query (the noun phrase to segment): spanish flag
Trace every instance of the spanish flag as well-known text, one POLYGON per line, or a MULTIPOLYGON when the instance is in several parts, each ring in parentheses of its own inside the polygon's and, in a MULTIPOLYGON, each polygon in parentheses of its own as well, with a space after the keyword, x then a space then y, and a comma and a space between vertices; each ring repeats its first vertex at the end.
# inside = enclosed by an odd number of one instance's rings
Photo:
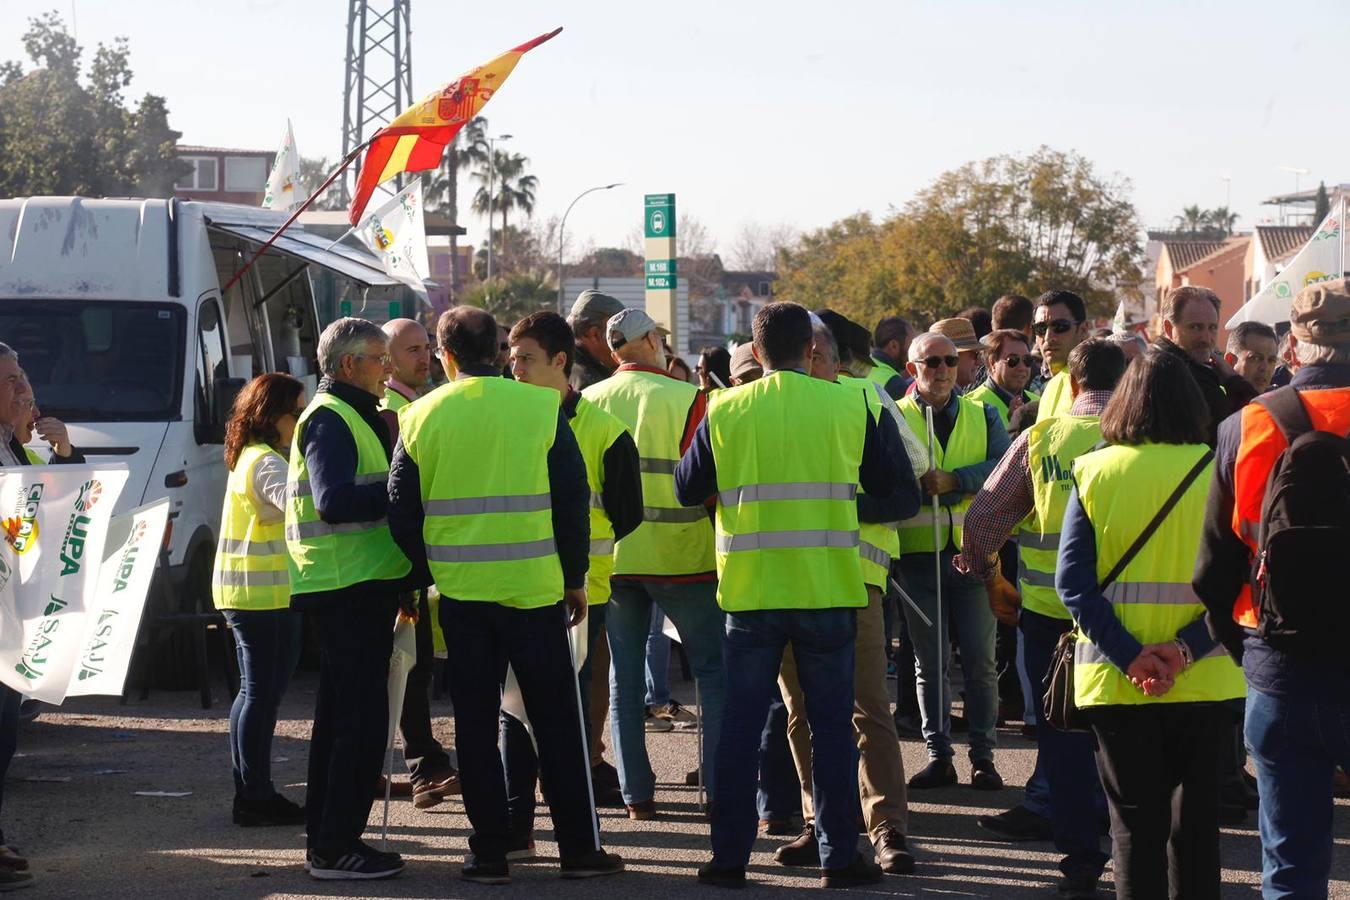
POLYGON ((512 49, 467 73, 428 96, 415 106, 403 112, 389 125, 378 132, 370 142, 359 175, 356 192, 349 208, 349 220, 354 227, 361 219, 367 204, 378 185, 402 173, 430 170, 439 166, 445 148, 467 122, 475 116, 500 88, 524 53, 556 36, 563 28, 558 28, 512 49))

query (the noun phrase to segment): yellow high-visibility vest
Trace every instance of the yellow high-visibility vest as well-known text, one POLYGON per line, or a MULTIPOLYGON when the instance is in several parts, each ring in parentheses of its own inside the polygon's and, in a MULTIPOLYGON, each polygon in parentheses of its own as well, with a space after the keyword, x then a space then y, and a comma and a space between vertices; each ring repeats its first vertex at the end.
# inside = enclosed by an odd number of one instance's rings
MULTIPOLYGON (((886 591, 891 560, 899 555, 900 545, 897 528, 899 523, 872 523, 859 521, 860 538, 859 551, 865 584, 886 591)), ((870 401, 880 402, 875 392, 877 388, 876 383, 869 379, 860 379, 841 374, 839 378, 839 384, 861 390, 870 401)), ((880 422, 883 408, 879 406, 875 421, 880 422)))
POLYGON ((611 595, 610 577, 613 573, 615 543, 613 526, 605 511, 602 498, 605 478, 604 455, 627 430, 619 420, 582 396, 577 402, 575 415, 568 422, 576 438, 586 465, 588 485, 591 491, 590 509, 590 548, 587 584, 588 605, 606 604, 611 595))
POLYGON ((286 609, 290 602, 290 582, 284 520, 266 524, 259 521, 258 510, 264 500, 256 495, 254 484, 254 469, 268 455, 281 459, 281 455, 269 446, 258 442, 242 449, 227 481, 212 579, 212 598, 216 609, 257 610, 286 609))
MULTIPOLYGON (((957 397, 958 407, 957 420, 945 447, 938 441, 933 453, 936 468, 950 472, 963 467, 979 464, 986 460, 988 445, 987 421, 982 403, 964 396, 957 397)), ((957 503, 939 510, 939 546, 935 546, 931 509, 926 505, 913 517, 902 521, 899 526, 900 554, 929 553, 943 549, 952 541, 957 548, 961 545, 964 516, 974 495, 966 495, 957 503)), ((927 448, 928 442, 926 418, 912 394, 897 403, 911 430, 927 448)))

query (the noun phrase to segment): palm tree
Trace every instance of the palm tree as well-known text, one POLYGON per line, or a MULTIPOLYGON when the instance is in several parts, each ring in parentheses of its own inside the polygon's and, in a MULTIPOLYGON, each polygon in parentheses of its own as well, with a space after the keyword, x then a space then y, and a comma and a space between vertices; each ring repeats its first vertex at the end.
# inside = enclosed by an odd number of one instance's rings
POLYGON ((1197 204, 1183 208, 1181 215, 1175 218, 1179 231, 1185 232, 1193 237, 1207 225, 1207 214, 1197 204))
POLYGON ((1223 237, 1231 236, 1239 214, 1231 212, 1226 206, 1210 210, 1206 215, 1209 225, 1220 232, 1223 237))
POLYGON ((457 249, 458 205, 458 176, 460 171, 482 162, 487 157, 488 147, 486 138, 487 120, 480 116, 470 120, 447 148, 441 167, 437 169, 427 185, 425 200, 428 209, 444 208, 451 227, 450 242, 450 287, 452 300, 459 280, 459 261, 457 249))
POLYGON ((494 171, 490 171, 487 165, 483 163, 472 175, 480 185, 474 196, 472 207, 476 213, 485 214, 494 209, 500 211, 503 244, 507 230, 509 213, 515 208, 529 216, 533 211, 538 180, 536 176, 525 174, 525 167, 529 160, 524 155, 496 151, 494 171), (489 184, 493 189, 494 197, 489 195, 489 184))

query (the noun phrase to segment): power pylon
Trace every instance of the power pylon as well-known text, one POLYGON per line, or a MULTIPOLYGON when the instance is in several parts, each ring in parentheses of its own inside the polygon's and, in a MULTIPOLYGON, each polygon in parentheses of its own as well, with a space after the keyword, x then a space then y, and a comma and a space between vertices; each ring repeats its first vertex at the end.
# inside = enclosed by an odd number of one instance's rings
MULTIPOLYGON (((349 0, 344 97, 343 135, 343 153, 344 157, 413 102, 411 80, 410 0, 349 0)), ((350 176, 342 178, 341 191, 344 203, 350 199, 349 181, 353 185, 358 166, 353 165, 350 176)))

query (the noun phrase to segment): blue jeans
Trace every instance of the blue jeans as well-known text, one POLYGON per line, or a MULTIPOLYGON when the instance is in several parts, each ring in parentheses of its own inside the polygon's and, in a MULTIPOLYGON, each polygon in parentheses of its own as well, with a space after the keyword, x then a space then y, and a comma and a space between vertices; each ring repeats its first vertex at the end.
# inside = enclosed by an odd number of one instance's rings
MULTIPOLYGON (((1095 758, 1095 742, 1091 734, 1062 732, 1049 725, 1043 718, 1043 704, 1037 703, 1032 705, 1036 717, 1038 738, 1036 772, 1044 779, 1049 795, 1049 810, 1056 849, 1065 855, 1059 866, 1065 874, 1087 872, 1099 877, 1109 857, 1100 847, 1109 827, 1109 817, 1095 758)), ((1026 666, 1029 677, 1038 683, 1049 670, 1055 647, 1061 635, 1072 626, 1071 620, 1060 620, 1023 609, 1019 627, 1024 642, 1026 666)))
POLYGON ((839 868, 849 865, 857 854, 857 776, 854 762, 853 695, 855 610, 849 609, 755 611, 727 614, 723 646, 727 675, 727 703, 723 711, 722 738, 714 755, 711 830, 714 865, 726 867, 745 867, 757 834, 756 807, 757 749, 786 646, 791 643, 805 699, 812 738, 813 796, 822 867, 839 868))
POLYGON ((651 624, 646 647, 645 683, 646 687, 645 703, 649 706, 659 706, 669 704, 670 700, 669 671, 671 648, 671 640, 664 632, 663 627, 666 615, 659 605, 652 604, 651 624))
POLYGON ((301 648, 301 614, 289 609, 267 610, 242 610, 226 609, 221 612, 234 637, 240 674, 239 690, 234 699, 229 716, 229 739, 236 796, 244 801, 264 802, 276 794, 270 773, 272 742, 280 703, 296 666, 301 648))
POLYGON ((782 819, 801 814, 801 793, 799 780, 787 735, 788 712, 780 691, 774 690, 771 694, 767 717, 761 736, 759 751, 759 776, 757 800, 760 819, 782 819))
POLYGON ((1256 769, 1260 794, 1259 823, 1263 856, 1263 897, 1267 900, 1278 898, 1326 898, 1333 855, 1333 768, 1338 765, 1350 771, 1350 694, 1326 684, 1303 693, 1275 696, 1250 688, 1246 701, 1245 742, 1256 769))
POLYGON ((912 554, 901 557, 901 567, 913 600, 934 624, 930 628, 906 605, 906 621, 912 637, 917 665, 917 688, 922 714, 922 729, 930 759, 950 758, 954 755, 950 734, 951 691, 947 690, 947 671, 950 654, 949 622, 955 622, 965 682, 964 707, 969 730, 970 758, 973 762, 992 761, 996 741, 997 699, 997 677, 995 661, 995 640, 996 622, 989 608, 987 594, 982 581, 956 572, 951 565, 952 550, 942 553, 942 616, 937 615, 933 554, 912 554))
MULTIPOLYGON (((0 807, 3 803, 4 783, 9 765, 16 750, 22 694, 0 683, 0 807)), ((4 845, 5 841, 3 831, 0 829, 0 845, 4 845)))
MULTIPOLYGON (((615 581, 605 620, 611 656, 611 729, 623 798, 628 805, 654 799, 655 783, 646 748, 644 671, 653 604, 661 607, 676 626, 699 688, 705 755, 711 760, 719 741, 725 692, 721 642, 723 615, 716 602, 715 582, 680 583, 615 581)), ((715 787, 715 773, 705 765, 706 782, 710 791, 715 787)), ((762 711, 756 728, 761 728, 764 720, 762 711)))

